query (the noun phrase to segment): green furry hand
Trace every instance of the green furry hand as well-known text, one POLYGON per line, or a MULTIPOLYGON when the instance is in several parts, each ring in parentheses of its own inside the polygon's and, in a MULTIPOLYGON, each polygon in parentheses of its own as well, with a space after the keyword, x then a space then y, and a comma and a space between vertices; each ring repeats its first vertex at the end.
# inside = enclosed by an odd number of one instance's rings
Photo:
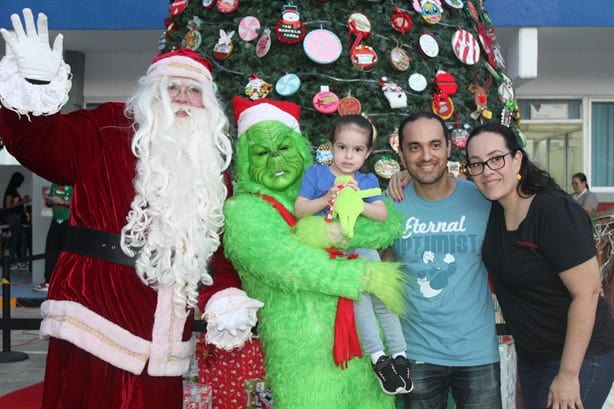
POLYGON ((400 316, 406 316, 406 305, 407 295, 405 285, 408 282, 406 274, 401 270, 401 263, 391 262, 368 262, 367 266, 366 287, 366 292, 370 293, 382 301, 390 311, 400 316))
POLYGON ((335 199, 333 210, 333 217, 338 216, 341 227, 341 230, 344 236, 351 238, 354 236, 354 226, 358 217, 364 210, 364 202, 358 191, 357 191, 350 187, 345 187, 340 191, 335 199))
POLYGON ((335 248, 342 249, 347 247, 347 240, 343 237, 339 223, 335 222, 327 222, 322 216, 307 216, 298 220, 293 230, 298 241, 304 244, 319 248, 335 248))

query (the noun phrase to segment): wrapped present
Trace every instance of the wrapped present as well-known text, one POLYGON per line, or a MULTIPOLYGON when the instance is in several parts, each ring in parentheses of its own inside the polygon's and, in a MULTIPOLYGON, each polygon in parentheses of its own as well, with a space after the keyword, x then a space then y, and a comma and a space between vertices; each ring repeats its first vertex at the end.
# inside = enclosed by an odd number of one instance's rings
POLYGON ((212 389, 210 385, 196 382, 184 381, 183 388, 183 409, 212 409, 212 389))
POLYGON ((217 348, 211 344, 206 344, 204 333, 197 338, 196 347, 196 356, 198 364, 198 378, 199 382, 211 385, 213 390, 213 409, 244 409, 246 405, 246 395, 243 382, 250 379, 263 378, 265 374, 262 349, 258 337, 248 341, 243 346, 229 351, 217 348))
POLYGON ((265 379, 257 378, 245 382, 245 390, 247 397, 246 409, 254 409, 258 408, 267 409, 272 409, 273 405, 272 392, 265 379))

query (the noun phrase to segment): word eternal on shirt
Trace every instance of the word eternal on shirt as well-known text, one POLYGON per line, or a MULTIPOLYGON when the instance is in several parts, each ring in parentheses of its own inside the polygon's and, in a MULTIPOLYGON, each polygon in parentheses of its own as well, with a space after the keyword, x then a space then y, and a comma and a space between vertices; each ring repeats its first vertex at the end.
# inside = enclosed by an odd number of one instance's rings
POLYGON ((406 239, 415 234, 447 233, 454 233, 465 232, 466 230, 464 225, 466 217, 462 215, 459 220, 453 221, 443 221, 435 222, 431 221, 427 222, 421 222, 419 218, 413 216, 408 218, 405 225, 405 232, 402 237, 406 239))

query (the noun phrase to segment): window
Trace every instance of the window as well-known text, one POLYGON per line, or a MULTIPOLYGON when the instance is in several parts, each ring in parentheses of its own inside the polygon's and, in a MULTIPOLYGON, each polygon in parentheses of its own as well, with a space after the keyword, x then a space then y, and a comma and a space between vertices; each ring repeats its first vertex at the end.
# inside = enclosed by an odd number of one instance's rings
POLYGON ((614 102, 609 102, 591 102, 591 188, 597 186, 605 187, 614 186, 614 102))

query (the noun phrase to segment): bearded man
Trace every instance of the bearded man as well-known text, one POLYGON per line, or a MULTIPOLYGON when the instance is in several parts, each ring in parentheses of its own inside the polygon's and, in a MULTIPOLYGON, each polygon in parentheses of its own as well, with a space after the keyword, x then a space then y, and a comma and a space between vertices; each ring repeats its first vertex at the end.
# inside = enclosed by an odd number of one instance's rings
POLYGON ((186 371, 193 349, 190 339, 192 307, 196 306, 198 282, 212 283, 206 268, 210 257, 220 244, 219 234, 223 221, 222 208, 226 193, 222 175, 230 160, 231 146, 225 134, 227 122, 214 93, 210 63, 191 50, 179 50, 156 57, 128 103, 105 103, 93 110, 79 110, 65 115, 58 112, 67 99, 70 86, 70 67, 62 61, 62 35, 57 36, 52 50, 49 46, 46 15, 39 14, 36 27, 30 9, 23 10, 25 28, 18 15, 11 16, 14 32, 0 30, 7 44, 7 53, 0 62, 0 133, 7 149, 25 166, 45 179, 74 186, 68 249, 60 254, 50 285, 47 301, 42 304, 41 336, 50 336, 42 408, 182 408, 182 374, 186 371))

